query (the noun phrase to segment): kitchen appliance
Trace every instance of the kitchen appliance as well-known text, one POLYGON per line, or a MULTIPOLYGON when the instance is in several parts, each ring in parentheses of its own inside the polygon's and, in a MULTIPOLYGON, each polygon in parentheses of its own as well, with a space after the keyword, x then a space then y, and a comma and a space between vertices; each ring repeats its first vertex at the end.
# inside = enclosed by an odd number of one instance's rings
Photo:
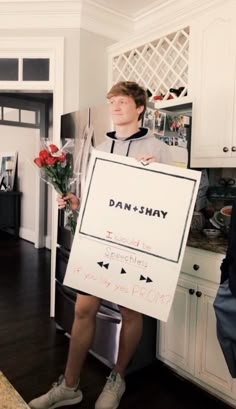
MULTIPOLYGON (((108 104, 103 106, 91 108, 62 115, 61 120, 61 136, 62 146, 71 139, 71 154, 73 159, 74 171, 77 175, 74 191, 78 197, 82 197, 85 180, 86 169, 88 164, 90 149, 102 141, 106 132, 112 129, 110 118, 108 111, 108 104)), ((74 317, 74 306, 77 295, 77 291, 63 285, 63 281, 73 239, 72 235, 66 223, 64 210, 59 210, 58 227, 58 242, 56 260, 56 286, 55 309, 55 320, 58 327, 65 331, 65 335, 70 335, 74 317)), ((97 314, 96 321, 96 329, 94 339, 89 352, 112 369, 117 359, 119 338, 120 334, 122 319, 117 305, 104 300, 97 314)), ((153 317, 144 316, 143 333, 138 347, 134 356, 127 369, 127 374, 150 364, 156 359, 156 350, 157 322, 153 317)))

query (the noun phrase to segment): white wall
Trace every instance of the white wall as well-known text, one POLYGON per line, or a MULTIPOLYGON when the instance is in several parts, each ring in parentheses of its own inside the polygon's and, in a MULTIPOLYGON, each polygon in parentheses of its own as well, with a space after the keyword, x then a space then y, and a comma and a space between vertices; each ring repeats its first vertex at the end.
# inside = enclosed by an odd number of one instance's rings
POLYGON ((79 94, 80 108, 84 108, 90 106, 94 106, 102 104, 106 101, 108 70, 108 61, 106 48, 114 43, 114 40, 90 32, 85 30, 81 30, 80 37, 80 52, 79 89, 79 94))

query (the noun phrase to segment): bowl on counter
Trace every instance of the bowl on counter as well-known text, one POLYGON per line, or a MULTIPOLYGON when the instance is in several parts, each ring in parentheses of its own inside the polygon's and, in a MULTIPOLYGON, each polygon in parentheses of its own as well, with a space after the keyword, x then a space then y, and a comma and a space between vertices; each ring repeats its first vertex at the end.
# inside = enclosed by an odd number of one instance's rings
POLYGON ((209 219, 209 220, 211 224, 214 228, 215 229, 220 229, 225 225, 222 223, 221 222, 218 218, 219 212, 218 210, 217 213, 216 211, 212 218, 209 219))
POLYGON ((221 232, 219 229, 218 229, 207 228, 203 229, 203 234, 210 239, 214 239, 220 236, 221 232))

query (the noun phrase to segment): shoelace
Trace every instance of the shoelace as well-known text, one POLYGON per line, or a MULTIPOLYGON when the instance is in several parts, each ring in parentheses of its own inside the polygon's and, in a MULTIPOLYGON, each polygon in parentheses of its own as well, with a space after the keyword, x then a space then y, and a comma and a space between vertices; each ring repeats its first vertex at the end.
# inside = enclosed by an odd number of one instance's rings
MULTIPOLYGON (((52 384, 52 389, 50 391, 50 396, 53 395, 57 387, 58 387, 62 384, 64 377, 65 376, 61 375, 60 376, 57 381, 52 384)), ((73 391, 76 392, 79 390, 79 381, 77 385, 77 386, 73 388, 73 391)), ((57 392, 58 394, 58 390, 57 388, 57 392)))
POLYGON ((115 391, 119 390, 121 384, 120 380, 117 379, 117 375, 114 376, 112 372, 108 378, 107 376, 107 381, 104 389, 108 391, 115 390, 115 391))
POLYGON ((52 386, 51 390, 49 392, 49 397, 53 404, 54 400, 55 402, 55 397, 58 398, 59 394, 63 393, 62 392, 62 390, 58 389, 57 389, 61 384, 63 380, 63 375, 61 375, 58 380, 58 381, 53 383, 52 386), (56 393, 56 397, 55 395, 56 393))

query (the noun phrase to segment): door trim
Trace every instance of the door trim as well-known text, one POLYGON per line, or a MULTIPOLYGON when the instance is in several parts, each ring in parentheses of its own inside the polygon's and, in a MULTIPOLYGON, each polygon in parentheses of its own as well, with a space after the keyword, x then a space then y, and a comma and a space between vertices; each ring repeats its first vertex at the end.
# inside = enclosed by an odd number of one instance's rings
MULTIPOLYGON (((41 91, 42 92, 49 91, 53 93, 53 143, 60 145, 60 119, 63 112, 64 88, 64 37, 2 37, 0 40, 0 58, 19 58, 19 60, 25 57, 30 58, 44 58, 46 57, 50 59, 50 72, 49 81, 22 81, 21 77, 18 81, 0 81, 0 87, 1 91, 7 90, 16 92, 20 90, 27 92, 41 91)), ((58 212, 56 206, 52 206, 51 247, 51 288, 50 315, 54 317, 55 301, 55 278, 56 256, 57 232, 57 224, 58 212)), ((37 183, 35 194, 37 206, 36 207, 36 217, 35 242, 39 248, 44 241, 42 229, 42 208, 44 205, 44 201, 40 196, 40 184, 37 183)), ((52 191, 52 203, 56 203, 56 194, 52 191)))

